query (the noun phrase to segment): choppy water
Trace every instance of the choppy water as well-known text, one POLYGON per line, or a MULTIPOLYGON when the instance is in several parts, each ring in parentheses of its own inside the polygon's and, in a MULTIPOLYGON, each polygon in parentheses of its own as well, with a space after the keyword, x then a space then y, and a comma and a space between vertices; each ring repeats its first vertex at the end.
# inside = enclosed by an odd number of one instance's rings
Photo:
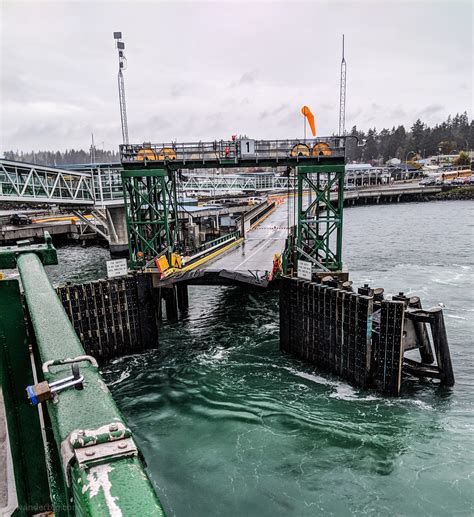
MULTIPOLYGON (((371 392, 354 390, 339 380, 278 352, 278 305, 276 297, 267 293, 257 296, 236 288, 190 287, 190 311, 187 320, 161 330, 160 348, 143 355, 122 358, 103 370, 116 400, 128 420, 147 459, 150 474, 169 515, 184 516, 437 515, 474 515, 474 259, 472 253, 474 222, 474 204, 470 202, 435 202, 431 203, 362 207, 345 210, 345 259, 354 282, 386 287, 388 294, 400 291, 421 297, 425 307, 443 302, 457 383, 453 389, 438 389, 429 382, 410 384, 400 399, 387 399, 371 392)), ((79 279, 93 277, 106 254, 105 250, 68 247, 61 250, 61 258, 67 258, 68 264, 52 270, 54 281, 62 280, 71 267, 79 279)))

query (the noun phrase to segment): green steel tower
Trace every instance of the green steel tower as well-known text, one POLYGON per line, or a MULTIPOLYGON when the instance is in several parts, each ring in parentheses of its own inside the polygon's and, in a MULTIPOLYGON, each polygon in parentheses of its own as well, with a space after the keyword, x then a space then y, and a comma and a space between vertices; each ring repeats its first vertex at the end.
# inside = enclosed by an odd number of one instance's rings
POLYGON ((344 177, 345 167, 342 163, 337 165, 319 165, 301 166, 297 168, 297 214, 296 253, 297 258, 313 262, 317 269, 332 271, 338 271, 342 269, 343 206, 344 200, 344 177))
POLYGON ((178 220, 175 171, 162 168, 135 170, 122 170, 122 177, 128 233, 130 267, 137 269, 149 267, 155 259, 165 255, 171 264, 171 255, 178 246, 178 220))

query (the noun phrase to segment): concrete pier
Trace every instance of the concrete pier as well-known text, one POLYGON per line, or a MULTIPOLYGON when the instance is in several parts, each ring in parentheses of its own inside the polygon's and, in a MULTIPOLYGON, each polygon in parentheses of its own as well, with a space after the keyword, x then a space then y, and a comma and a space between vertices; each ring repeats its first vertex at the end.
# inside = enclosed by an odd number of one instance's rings
POLYGON ((108 206, 106 209, 107 218, 109 225, 109 246, 111 255, 122 255, 128 253, 128 236, 125 213, 125 208, 123 205, 114 207, 108 206))

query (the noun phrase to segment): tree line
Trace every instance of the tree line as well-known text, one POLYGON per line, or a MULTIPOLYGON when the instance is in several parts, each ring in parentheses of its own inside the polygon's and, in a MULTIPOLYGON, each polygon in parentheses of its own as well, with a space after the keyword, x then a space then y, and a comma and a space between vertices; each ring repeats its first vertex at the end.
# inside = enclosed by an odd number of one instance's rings
POLYGON ((63 152, 59 151, 32 151, 28 152, 20 151, 7 151, 3 154, 5 159, 50 166, 60 166, 70 164, 88 164, 94 161, 94 163, 104 163, 119 162, 120 158, 119 153, 115 151, 96 149, 92 156, 90 151, 70 149, 63 152))
MULTIPOLYGON (((357 145, 356 139, 348 139, 346 144, 348 162, 359 162, 381 164, 392 158, 397 158, 403 161, 411 160, 440 154, 449 154, 474 149, 474 120, 470 121, 466 112, 449 118, 440 124, 430 127, 418 119, 408 130, 402 125, 388 129, 384 128, 379 133, 376 128, 372 128, 365 132, 354 126, 349 134, 356 137, 361 145, 357 145)), ((36 152, 12 151, 6 151, 4 155, 6 159, 21 161, 42 165, 59 166, 69 164, 78 164, 91 163, 92 159, 90 151, 70 149, 63 152, 59 151, 40 151, 36 152)), ((120 161, 119 153, 115 151, 95 149, 93 162, 98 163, 107 163, 120 161)))
POLYGON ((386 163, 390 158, 397 158, 403 161, 417 159, 440 154, 456 154, 462 151, 468 151, 474 149, 474 120, 470 121, 466 112, 450 117, 445 121, 431 128, 419 119, 408 130, 402 125, 389 129, 385 128, 378 132, 376 128, 372 128, 365 132, 354 126, 349 134, 356 137, 361 145, 357 145, 355 139, 348 139, 346 145, 348 161, 378 164, 386 163))

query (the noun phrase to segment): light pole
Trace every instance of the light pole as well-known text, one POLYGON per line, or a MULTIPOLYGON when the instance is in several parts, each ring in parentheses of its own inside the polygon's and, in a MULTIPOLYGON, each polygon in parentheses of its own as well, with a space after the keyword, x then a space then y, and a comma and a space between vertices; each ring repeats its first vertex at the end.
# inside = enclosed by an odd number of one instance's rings
POLYGON ((122 36, 122 32, 114 32, 114 38, 116 41, 116 47, 118 51, 119 64, 118 77, 118 83, 119 97, 122 132, 122 139, 124 144, 129 144, 128 128, 126 106, 125 96, 124 77, 122 71, 126 69, 127 61, 124 52, 125 44, 121 40, 122 36))

